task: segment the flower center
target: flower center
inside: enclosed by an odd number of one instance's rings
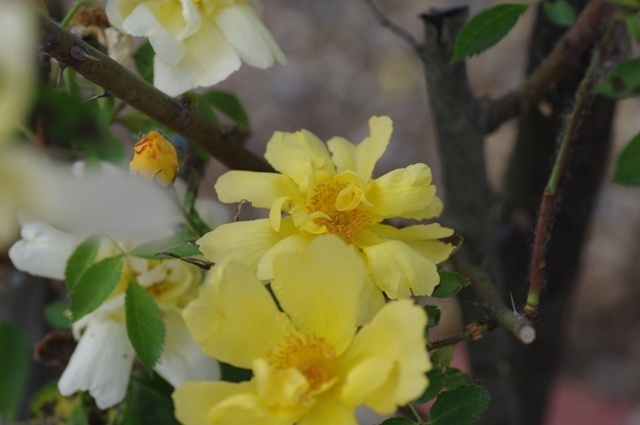
[[[319,217],[312,219],[316,225],[326,227],[327,231],[340,236],[345,240],[349,241],[363,229],[372,223],[371,219],[361,210],[359,201],[361,188],[353,183],[345,183],[332,179],[317,186],[312,197],[307,202],[307,209],[312,213],[322,213]]]
[[[335,377],[336,369],[336,361],[334,349],[327,341],[320,337],[310,336],[305,337],[293,335],[288,335],[279,350],[269,353],[268,358],[269,363],[276,369],[282,370],[294,368],[301,372],[307,378],[309,385],[309,390],[312,391],[319,389],[324,384],[330,381]]]

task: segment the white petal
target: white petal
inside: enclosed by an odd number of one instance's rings
[[[124,18],[131,14],[137,5],[145,1],[146,0],[108,0],[105,10],[110,24],[124,33],[123,22]]]
[[[62,395],[69,396],[80,390],[88,390],[100,409],[105,409],[119,403],[125,396],[134,357],[134,351],[128,339],[124,323],[106,319],[89,323],[58,383],[58,387]]]
[[[164,320],[166,331],[165,345],[160,358],[154,369],[175,388],[185,381],[210,381],[219,379],[220,375],[219,365],[214,359],[203,354],[201,346],[192,339],[182,318],[177,313],[166,313]]]
[[[224,8],[216,16],[216,23],[228,41],[238,52],[242,60],[249,65],[263,69],[272,66],[275,60],[281,63],[287,63],[284,55],[271,35],[260,19],[257,12],[252,6],[246,4]]]
[[[67,260],[81,240],[75,237],[52,227],[42,222],[31,222],[23,226],[21,233],[22,239],[16,242],[9,250],[9,257],[17,269],[35,276],[63,280]]]
[[[157,55],[154,61],[154,85],[161,90],[172,96],[176,96],[196,87],[213,85],[225,79],[232,73],[240,68],[241,62],[237,52],[231,46],[211,21],[204,18],[198,31],[184,41],[185,51],[184,57],[175,65],[164,61]]]
[[[130,15],[126,17],[123,23],[124,30],[131,35],[138,36],[148,37],[156,55],[164,62],[170,65],[174,65],[185,55],[185,48],[182,42],[175,37],[164,25],[176,25],[169,22],[160,22],[154,13],[146,3],[137,6]],[[176,5],[178,20],[181,13],[179,5]],[[172,15],[176,16],[176,10]]]
[[[217,201],[210,199],[202,198],[198,198],[195,203],[195,208],[203,221],[212,229],[218,227],[219,225],[231,222],[231,216],[228,207]]]
[[[185,21],[185,27],[177,37],[180,41],[191,35],[197,31],[201,24],[202,19],[198,10],[191,0],[182,0],[182,11],[183,17]]]
[[[57,192],[57,205],[50,206],[57,212],[50,221],[62,228],[69,229],[75,234],[86,235],[105,233],[116,238],[126,238],[133,241],[144,241],[161,238],[170,234],[177,212],[165,189],[153,183],[131,175],[123,170],[113,166],[109,167],[102,167],[102,173],[86,173],[82,178],[74,179],[67,175],[59,177]]]

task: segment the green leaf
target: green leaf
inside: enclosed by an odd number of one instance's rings
[[[437,397],[437,396],[444,387],[444,372],[439,368],[433,368],[427,373],[427,377],[429,381],[429,385],[428,386],[423,393],[415,402],[417,404],[422,404]]]
[[[440,278],[440,282],[438,286],[436,286],[431,296],[439,298],[445,298],[450,297],[458,293],[463,288],[469,285],[470,281],[465,277],[453,271],[439,271]]]
[[[640,58],[635,58],[624,61],[620,63],[611,71],[604,78],[594,89],[594,93],[601,94],[617,99],[622,99],[634,97],[640,95]]]
[[[239,100],[233,95],[229,93],[221,91],[211,91],[202,95],[202,98],[213,108],[217,109],[237,123],[249,128],[250,128],[250,121],[248,115]]]
[[[627,145],[620,153],[617,159],[613,178],[613,182],[624,185],[635,186],[640,186],[640,133],[638,133]]]
[[[453,357],[454,345],[450,345],[438,349],[434,351],[431,355],[431,361],[435,367],[446,368],[449,366]]]
[[[211,123],[217,127],[219,127],[220,123],[218,118],[215,113],[209,101],[203,95],[199,97],[192,98],[192,103],[194,102],[198,109],[207,119]],[[185,94],[189,96],[189,93]]]
[[[435,306],[431,305],[425,305],[423,308],[428,318],[428,322],[427,327],[430,328],[437,326],[440,320],[441,316],[441,312],[439,308]]]
[[[501,4],[484,10],[471,18],[460,31],[455,42],[453,56],[451,60],[452,63],[470,56],[476,55],[488,49],[500,41],[515,25],[522,14],[528,9],[529,4]]]
[[[640,8],[640,0],[608,0],[612,3],[619,6],[631,8],[631,9],[635,9]]]
[[[636,42],[640,42],[640,15],[636,14],[625,16],[624,20],[629,34],[633,37]]]
[[[174,416],[174,405],[171,395],[173,391],[173,387],[156,374],[151,375],[143,373],[135,373],[130,383],[124,422],[125,425],[179,425]]]
[[[160,311],[153,297],[141,286],[136,281],[131,281],[128,286],[126,292],[125,305],[127,333],[139,359],[148,371],[151,372],[162,351],[165,335],[165,330]]]
[[[444,377],[444,387],[450,390],[460,387],[469,383],[470,379],[468,375],[460,370],[456,368],[447,368]]]
[[[379,425],[413,425],[417,424],[416,422],[406,417],[394,417],[385,420]]]
[[[430,410],[430,425],[448,425],[452,424],[461,425],[473,424],[487,408],[490,396],[482,387],[475,385],[465,385],[455,389],[442,392]]]
[[[453,368],[447,367],[444,371],[439,367],[435,367],[427,373],[429,384],[425,391],[414,403],[420,404],[424,403],[437,397],[440,392],[445,388],[451,390],[469,383],[469,376],[457,368]]]
[[[559,26],[567,27],[573,25],[576,19],[576,14],[572,5],[565,0],[557,0],[553,1],[546,1],[543,5],[544,12],[549,20]]]
[[[7,322],[0,322],[0,416],[8,420],[12,420],[15,416],[19,407],[28,381],[31,363],[30,360],[32,356],[31,348],[21,330]]]
[[[65,272],[66,288],[68,293],[72,294],[77,283],[81,277],[91,266],[94,262],[99,248],[99,238],[94,236],[87,239],[79,245],[76,248],[67,261]]]
[[[115,121],[121,124],[127,128],[127,129],[135,134],[145,133],[148,130],[155,129],[159,128],[155,121],[151,119],[144,114],[136,110],[132,110],[132,111],[118,115]]]
[[[170,252],[183,258],[191,256],[201,255],[198,246],[185,243],[194,239],[194,236],[186,232],[176,234],[163,239],[148,242],[133,249],[130,253],[130,255],[138,257],[151,259],[168,258],[173,258],[166,255],[155,255],[160,252]]]
[[[133,56],[134,58],[135,66],[138,72],[143,79],[149,83],[153,84],[154,75],[153,70],[153,65],[155,53],[150,43],[146,42],[137,48]]]
[[[61,329],[67,329],[71,327],[72,323],[70,318],[67,313],[66,313],[69,307],[67,300],[57,300],[50,303],[45,307],[44,316],[46,321],[51,327]]]
[[[70,308],[73,320],[76,321],[85,315],[93,311],[104,302],[116,286],[120,278],[123,266],[123,260],[122,256],[113,256],[105,259],[92,265],[80,278],[74,288],[71,298],[71,304]]]

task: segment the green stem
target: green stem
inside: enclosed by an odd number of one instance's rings
[[[60,24],[61,28],[66,29],[69,25],[73,18],[81,7],[86,6],[92,4],[92,2],[88,0],[84,0],[79,2],[74,5],[63,19]]]
[[[546,264],[546,247],[551,235],[551,227],[553,214],[556,208],[558,188],[566,171],[571,144],[575,139],[584,114],[592,98],[591,91],[597,79],[598,72],[604,55],[615,31],[616,25],[616,20],[611,18],[611,9],[607,15],[608,23],[600,41],[594,50],[590,65],[576,93],[574,103],[560,137],[560,147],[557,154],[550,177],[544,191],[536,225],[533,252],[530,270],[529,287],[526,303],[523,310],[523,314],[531,318],[536,318],[539,313],[539,307],[540,295],[545,274]]]
[[[418,424],[421,425],[427,425],[427,422],[425,422],[423,417],[420,414],[415,408],[413,404],[414,403],[410,403],[407,405],[412,412],[415,416],[418,421]]]
[[[35,143],[37,140],[36,134],[23,124],[19,123],[17,126],[19,132],[25,136],[28,140]]]

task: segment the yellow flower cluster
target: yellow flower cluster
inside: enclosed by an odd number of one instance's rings
[[[425,164],[414,164],[373,179],[374,166],[387,148],[392,130],[391,120],[385,116],[370,119],[370,135],[357,146],[342,138],[332,138],[326,145],[309,132],[276,133],[267,145],[266,159],[280,173],[228,172],[215,184],[220,200],[233,203],[245,199],[257,207],[269,208],[269,218],[222,225],[197,241],[206,258],[216,263],[197,299],[186,307],[183,314],[188,329],[207,355],[237,367],[252,370],[253,376],[248,382],[184,382],[174,393],[177,419],[185,424],[356,425],[355,408],[361,404],[381,414],[393,414],[398,407],[418,397],[429,384],[425,374],[432,367],[426,349],[425,329],[427,322],[425,311],[408,299],[413,295],[430,295],[439,281],[436,266],[450,256],[455,246],[442,240],[454,232],[437,224],[417,224],[400,229],[382,223],[386,218],[399,217],[419,220],[440,215],[442,204],[431,181],[431,172]]]

